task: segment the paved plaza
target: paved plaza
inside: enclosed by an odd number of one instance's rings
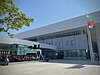
[[[43,62],[33,61],[21,62],[17,62],[11,63],[7,66],[0,66],[0,75],[100,75],[100,65],[95,65],[98,63],[90,63],[90,61],[80,60],[52,60],[49,62]]]

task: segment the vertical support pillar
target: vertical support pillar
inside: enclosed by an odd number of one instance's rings
[[[91,37],[91,33],[89,28],[87,24],[87,28],[88,40],[89,48],[90,52],[91,62],[94,62],[94,55],[92,43]]]

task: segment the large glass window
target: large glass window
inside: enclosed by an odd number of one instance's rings
[[[68,50],[64,51],[66,52],[66,57],[86,57],[86,50],[76,50],[78,51],[74,50]]]

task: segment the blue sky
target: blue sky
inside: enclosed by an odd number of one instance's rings
[[[27,15],[28,16],[32,18],[34,18],[34,22],[32,23],[31,23],[30,27],[28,27],[24,26],[21,30],[17,31],[13,31],[11,30],[10,32],[15,34],[18,33],[33,29],[37,28],[51,24],[61,21],[69,19],[75,17],[82,15],[84,15],[86,11],[88,13],[100,10],[100,0],[13,0],[16,5],[20,8],[20,12],[21,11]]]

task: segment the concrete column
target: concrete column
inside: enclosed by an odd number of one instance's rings
[[[92,45],[91,34],[90,30],[87,24],[87,28],[88,40],[89,48],[90,52],[91,62],[94,62],[94,54]]]

